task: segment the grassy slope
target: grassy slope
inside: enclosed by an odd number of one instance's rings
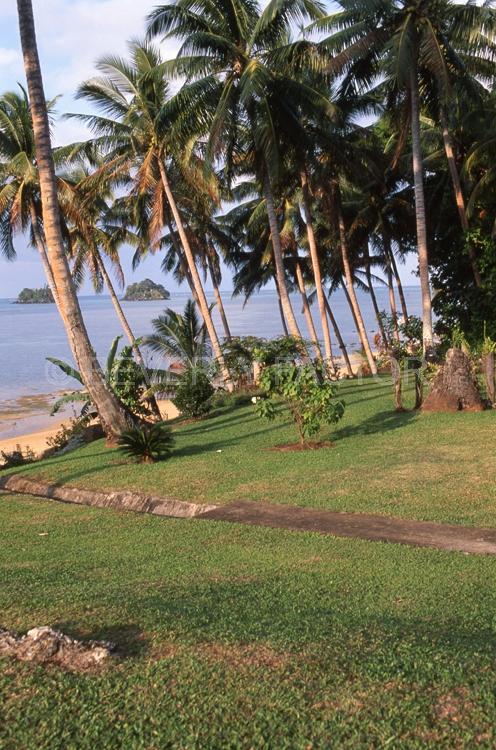
[[[0,747],[10,750],[116,750],[261,748],[301,750],[311,748],[494,748],[495,697],[494,622],[496,596],[494,559],[202,521],[176,521],[4,496],[0,498],[0,581],[1,625],[22,630],[37,624],[51,623],[74,635],[112,638],[119,644],[121,656],[116,666],[100,674],[79,676],[4,661],[0,663]]]
[[[397,414],[393,413],[390,385],[368,381],[361,383],[342,383],[342,394],[348,405],[345,417],[334,433],[334,446],[324,450],[300,453],[274,453],[266,448],[295,440],[293,427],[285,420],[268,424],[259,419],[251,406],[221,412],[217,417],[177,428],[177,449],[170,461],[152,466],[138,466],[124,462],[117,452],[108,450],[99,442],[71,454],[25,468],[28,473],[78,486],[110,489],[129,488],[199,502],[225,503],[238,499],[259,500],[351,511],[370,512],[441,521],[479,525],[496,525],[496,473],[494,457],[496,413],[439,415]]]

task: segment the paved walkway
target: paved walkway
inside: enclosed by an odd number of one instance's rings
[[[496,555],[496,529],[470,527],[387,517],[369,514],[337,512],[284,505],[276,505],[254,502],[240,501],[224,506],[219,506],[201,515],[201,518],[300,531],[313,532],[341,537],[359,538],[366,540],[406,544],[419,547],[428,547],[471,554],[483,554]]]
[[[287,505],[277,505],[245,501],[234,502],[226,506],[204,505],[184,502],[171,498],[152,496],[129,491],[117,492],[108,492],[83,489],[27,478],[20,473],[0,477],[0,490],[31,495],[64,502],[152,514],[165,517],[209,519],[213,520],[324,534],[335,536],[404,544],[419,547],[428,547],[471,554],[496,555],[496,529],[452,525],[359,513],[349,513]]]

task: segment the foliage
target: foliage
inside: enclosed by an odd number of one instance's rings
[[[205,369],[200,366],[187,368],[180,378],[176,387],[173,402],[183,416],[196,418],[205,415],[211,410],[212,406],[211,398],[214,393],[214,389],[212,385]]]
[[[337,391],[337,385],[323,378],[322,372],[311,365],[298,366],[287,363],[265,367],[258,382],[265,398],[255,400],[258,415],[272,421],[277,415],[276,401],[282,400],[291,413],[301,444],[305,444],[308,439],[318,434],[322,426],[335,424],[343,417],[345,406],[344,401],[335,399]]]
[[[145,279],[145,280],[128,285],[123,300],[126,301],[138,301],[161,300],[166,300],[170,298],[170,293],[165,289],[163,285],[156,283],[149,279]]]
[[[261,340],[259,344],[253,347],[253,357],[261,366],[266,367],[272,366],[282,362],[298,360],[306,354],[305,345],[303,341],[292,336],[283,336],[268,340]]]
[[[19,304],[41,304],[54,303],[53,295],[49,287],[45,285],[45,287],[37,289],[25,288],[20,292],[16,301]]]
[[[186,303],[182,314],[167,308],[162,315],[152,321],[154,333],[144,338],[144,344],[154,352],[164,357],[172,359],[188,368],[194,368],[201,364],[210,354],[210,347],[205,323],[200,321],[195,302],[189,299]]]
[[[23,451],[21,445],[18,444],[14,451],[0,451],[0,455],[2,459],[0,466],[1,469],[8,469],[23,466],[23,465],[33,463],[36,459],[35,453],[33,451],[29,446]]]
[[[106,381],[111,390],[128,409],[136,415],[145,417],[150,415],[150,410],[145,400],[150,390],[144,373],[133,357],[133,351],[131,346],[125,346],[118,355],[118,346],[122,336],[117,336],[113,341],[107,356],[105,373]],[[87,391],[83,390],[77,390],[58,399],[53,406],[51,414],[55,414],[67,404],[83,403],[80,413],[80,419],[88,420],[97,416],[95,408]],[[147,370],[148,379],[153,377],[157,382],[152,387],[154,391],[168,388],[172,375],[164,370]],[[80,373],[71,365],[56,358],[47,357],[48,361],[58,367],[67,375],[75,379],[82,385],[83,383]]]
[[[61,425],[56,434],[47,438],[47,445],[49,449],[49,452],[57,452],[64,449],[74,437],[82,436],[84,430],[91,419],[92,414],[85,417],[81,417],[77,419],[71,419],[69,425],[65,424]]]
[[[152,463],[167,459],[170,455],[174,442],[170,426],[163,422],[148,424],[136,426],[123,433],[119,438],[118,442],[120,451],[125,455],[136,459],[142,463]]]

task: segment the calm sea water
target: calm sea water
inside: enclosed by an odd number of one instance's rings
[[[75,383],[45,361],[46,356],[72,360],[63,327],[54,305],[16,305],[10,300],[0,299],[0,403],[12,402],[20,396],[51,393],[72,387]],[[255,335],[269,338],[282,334],[282,328],[276,294],[271,291],[262,291],[244,305],[241,298],[232,299],[229,293],[222,294],[233,335]],[[104,295],[81,297],[80,302],[91,340],[99,356],[104,360],[112,339],[122,332],[110,299]],[[162,312],[165,306],[181,312],[188,297],[187,293],[176,293],[166,302],[123,302],[124,310],[136,335],[151,334],[151,320]],[[337,291],[332,299],[333,309],[344,338],[351,351],[359,347],[357,334],[343,291]],[[372,335],[378,330],[368,294],[358,293],[368,333]],[[420,310],[420,291],[418,287],[406,287],[405,292],[410,314],[418,314]],[[295,295],[293,303],[304,336],[306,331],[299,298]],[[381,309],[388,310],[387,290],[379,287],[376,292]],[[319,331],[317,308],[315,304],[313,308],[316,326]],[[217,313],[213,312],[218,330],[221,334],[221,328]]]

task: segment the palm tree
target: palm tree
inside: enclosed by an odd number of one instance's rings
[[[130,45],[130,61],[111,56],[103,58],[97,63],[97,67],[104,75],[83,83],[78,90],[78,97],[87,100],[98,107],[106,115],[72,115],[88,124],[98,136],[95,142],[104,152],[108,159],[124,162],[129,172],[134,175],[134,189],[138,196],[146,194],[151,202],[150,215],[150,230],[152,241],[157,243],[165,224],[164,205],[168,203],[179,238],[186,265],[212,345],[213,351],[226,384],[230,388],[230,378],[225,364],[220,345],[186,228],[169,179],[171,163],[174,163],[174,140],[167,115],[169,92],[166,70],[158,50],[151,45],[133,41]]]
[[[297,338],[301,338],[286,284],[281,239],[278,225],[275,193],[280,186],[284,148],[290,143],[300,146],[305,135],[298,109],[302,104],[327,111],[329,101],[322,94],[287,72],[277,61],[276,49],[287,43],[292,23],[308,21],[321,16],[320,5],[312,0],[271,0],[264,10],[253,0],[219,0],[215,3],[205,0],[192,3],[188,0],[177,0],[171,4],[157,7],[148,18],[149,35],[166,35],[180,40],[182,44],[178,57],[170,69],[177,76],[186,76],[188,82],[177,98],[177,106],[181,110],[183,121],[189,121],[191,130],[208,132],[207,153],[211,160],[223,158],[228,181],[241,167],[247,172],[254,173],[261,187],[270,228],[277,285],[284,314],[290,333]]]
[[[106,286],[118,318],[129,342],[145,379],[150,387],[146,365],[138,343],[125,314],[106,266],[105,259],[110,263],[121,286],[124,287],[124,277],[119,255],[120,247],[125,243],[132,245],[137,243],[137,237],[122,225],[112,203],[112,191],[108,184],[108,178],[105,168],[96,173],[89,174],[84,170],[74,170],[71,174],[59,176],[59,201],[67,231],[69,254],[72,264],[72,275],[78,286],[82,283],[86,269],[90,274],[94,289],[98,293]],[[149,399],[151,410],[159,422],[162,418],[155,396],[151,393]]]
[[[320,21],[315,25],[332,33],[322,44],[322,49],[332,57],[328,64],[336,74],[342,75],[342,90],[358,89],[369,86],[377,78],[384,78],[380,85],[384,91],[388,106],[406,113],[405,122],[410,122],[418,256],[422,298],[423,338],[424,353],[429,353],[433,347],[432,308],[431,303],[420,120],[420,90],[424,101],[431,96],[447,95],[449,75],[470,50],[476,55],[493,54],[493,45],[486,34],[494,32],[496,26],[494,13],[485,4],[481,9],[472,3],[457,4],[451,0],[380,0],[340,0],[341,10]]]
[[[37,46],[33,12],[31,0],[18,0],[17,5],[22,49],[32,116],[36,162],[39,174],[41,201],[48,262],[53,275],[57,304],[66,328],[69,341],[83,380],[98,410],[104,430],[109,436],[116,437],[129,427],[130,415],[108,387],[87,333],[67,261],[62,234],[58,202],[57,185],[51,146],[50,129]]]
[[[210,345],[208,339],[208,333],[205,322],[201,324],[199,320],[194,300],[188,300],[182,314],[176,312],[168,308],[165,313],[152,321],[154,333],[144,338],[144,344],[154,352],[164,357],[172,357],[180,363],[187,369],[192,369],[201,365],[210,354]]]
[[[31,237],[31,243],[39,253],[49,286],[55,299],[56,295],[55,283],[48,259],[43,229],[39,180],[36,158],[32,118],[26,91],[20,86],[21,92],[7,92],[0,97],[0,220],[1,242],[3,253],[9,260],[15,256],[13,240],[14,234],[29,230]],[[48,102],[47,107],[49,118],[52,112],[52,103]]]

